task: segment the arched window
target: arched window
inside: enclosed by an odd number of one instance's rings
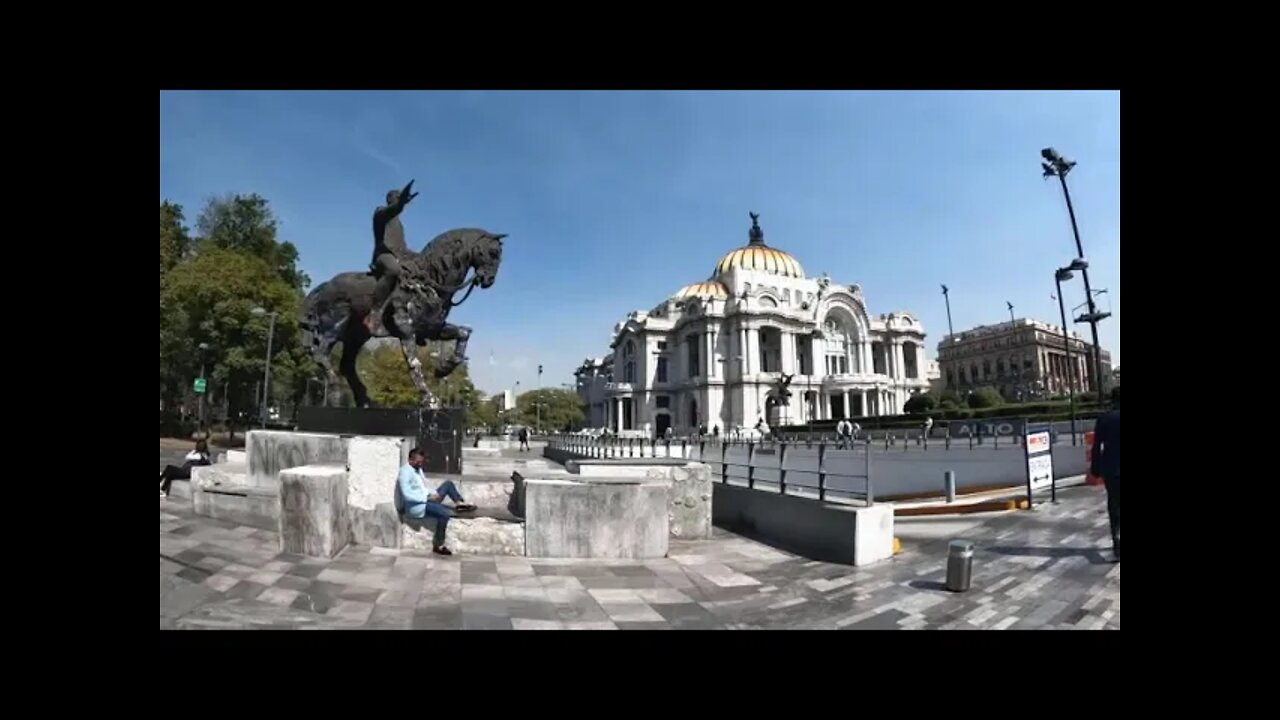
[[[835,315],[829,315],[824,322],[823,329],[825,348],[827,374],[847,374],[851,372],[850,353],[852,335],[849,326],[843,318]]]

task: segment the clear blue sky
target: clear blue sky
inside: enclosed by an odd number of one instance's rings
[[[1094,288],[1109,289],[1101,304],[1116,314],[1102,324],[1102,344],[1120,364],[1120,95],[1112,92],[162,92],[160,99],[160,197],[183,204],[192,223],[205,199],[216,194],[257,192],[268,198],[281,220],[281,237],[298,245],[304,270],[318,283],[340,271],[365,268],[371,246],[370,215],[388,190],[414,178],[420,195],[402,217],[414,248],[450,227],[479,226],[509,235],[497,283],[453,312],[457,321],[474,327],[471,373],[485,391],[536,385],[536,365],[545,365],[544,386],[568,383],[582,358],[605,354],[612,326],[632,309],[649,309],[686,283],[706,278],[721,254],[746,242],[749,210],[759,212],[768,244],[792,252],[811,276],[826,271],[839,283],[861,283],[873,314],[905,309],[924,319],[931,358],[947,326],[939,283],[949,284],[956,329],[1007,320],[1006,299],[1018,314],[1057,323],[1052,271],[1075,255],[1067,213],[1057,182],[1041,180],[1039,150],[1048,144],[1080,163],[1069,179]],[[1078,278],[1067,293],[1068,308],[1084,301]]]

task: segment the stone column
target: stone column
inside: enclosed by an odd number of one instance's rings
[[[708,329],[705,334],[706,341],[705,342],[704,354],[705,356],[704,365],[706,369],[705,377],[709,379],[714,377],[714,354],[713,337],[712,332]]]
[[[900,338],[896,338],[893,344],[893,350],[896,369],[896,377],[899,379],[906,379],[903,340]]]

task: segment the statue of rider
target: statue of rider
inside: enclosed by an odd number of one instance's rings
[[[401,270],[400,260],[408,251],[405,241],[404,230],[399,217],[404,207],[419,194],[412,192],[413,179],[402,190],[390,190],[386,196],[387,205],[376,208],[373,216],[374,248],[371,269],[377,281],[370,312],[365,320],[365,326],[371,334],[376,334],[381,327],[385,304],[397,286]]]

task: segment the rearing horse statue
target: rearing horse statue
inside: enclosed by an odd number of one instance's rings
[[[397,337],[424,408],[437,404],[423,376],[415,348],[433,340],[455,340],[454,355],[437,367],[435,377],[443,378],[467,360],[465,354],[471,328],[446,322],[451,309],[461,304],[476,286],[487,289],[494,284],[501,260],[503,235],[469,227],[447,231],[429,242],[421,252],[401,255],[398,284],[384,305],[380,323],[372,323],[376,330],[372,334],[364,322],[372,308],[377,279],[369,272],[342,272],[313,289],[302,304],[300,323],[314,358],[332,378],[336,377],[330,362],[330,353],[337,342],[344,344],[339,367],[359,407],[370,407],[367,390],[357,374],[356,360],[361,347],[372,337]],[[454,296],[465,288],[465,295],[456,302]]]

